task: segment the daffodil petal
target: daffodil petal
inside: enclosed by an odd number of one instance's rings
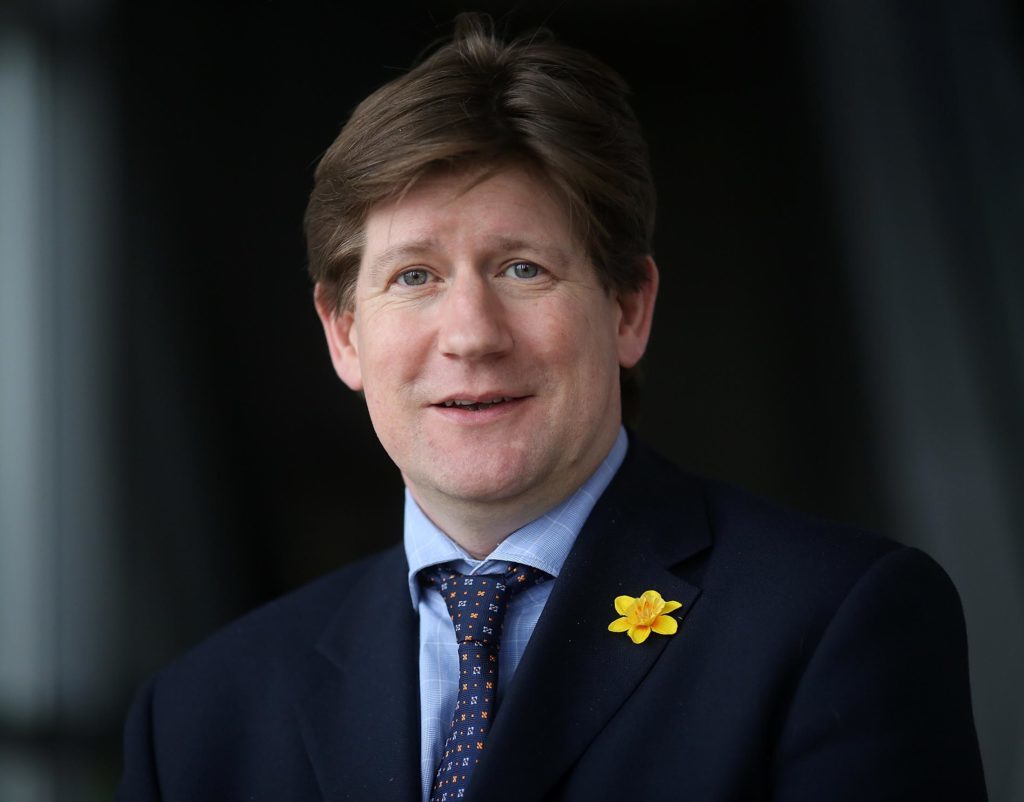
[[[628,635],[635,644],[639,644],[645,641],[648,637],[650,633],[650,627],[646,626],[632,626],[628,631]]]
[[[666,601],[663,608],[661,612],[662,614],[666,614],[674,611],[682,607],[681,603],[677,601]]]
[[[659,592],[654,590],[645,590],[641,597],[647,600],[651,603],[655,605],[662,602],[663,600]]]
[[[651,627],[657,634],[668,635],[675,634],[678,628],[678,622],[673,618],[665,615],[661,615],[656,618]]]
[[[624,632],[628,630],[631,625],[629,621],[626,617],[622,617],[615,620],[608,625],[608,630],[612,632]]]
[[[632,607],[635,605],[637,600],[633,597],[625,595],[621,595],[616,597],[614,601],[615,611],[621,615],[627,615]]]

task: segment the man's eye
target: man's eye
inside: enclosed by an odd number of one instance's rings
[[[535,278],[540,274],[541,270],[537,265],[527,262],[516,262],[508,267],[505,272],[507,275],[522,279],[528,279]]]
[[[426,270],[418,269],[410,269],[398,275],[396,279],[396,283],[406,286],[420,286],[426,284],[428,280],[428,274]]]

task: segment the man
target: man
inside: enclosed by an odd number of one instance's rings
[[[655,204],[644,144],[620,79],[593,58],[540,36],[502,45],[476,17],[462,18],[452,42],[362,103],[320,163],[306,218],[316,305],[337,374],[364,397],[377,434],[407,487],[404,544],[335,573],[236,622],[150,681],[140,694],[128,720],[121,800],[557,799],[820,800],[978,800],[985,794],[968,693],[965,640],[958,598],[947,577],[926,556],[883,539],[792,516],[732,489],[681,474],[621,427],[620,372],[634,367],[647,345],[658,282],[650,245]]]

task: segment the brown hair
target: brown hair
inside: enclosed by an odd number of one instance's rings
[[[588,53],[558,43],[545,31],[504,43],[494,35],[489,17],[466,13],[457,18],[453,37],[412,70],[379,88],[360,104],[319,163],[305,219],[310,274],[336,309],[351,308],[363,244],[363,227],[371,206],[401,194],[427,173],[442,167],[460,168],[518,163],[539,171],[566,203],[569,218],[605,289],[634,290],[645,281],[643,258],[650,253],[655,213],[655,196],[646,145],[627,99],[628,88],[617,74]]]

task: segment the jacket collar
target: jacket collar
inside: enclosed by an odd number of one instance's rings
[[[338,612],[315,647],[337,670],[301,703],[298,711],[302,736],[325,800],[361,799],[420,800],[420,729],[418,679],[418,620],[410,604],[406,584],[405,557],[399,545],[366,564],[364,570],[347,572],[353,582],[348,604]]]
[[[701,590],[676,576],[670,569],[711,546],[711,533],[699,484],[634,440],[622,468],[592,512],[564,566],[497,715],[483,758],[473,777],[470,793],[477,799],[539,799],[574,762],[641,682],[672,640],[682,649],[682,638],[652,636],[639,647],[624,636],[607,632],[607,625],[616,615],[611,602],[618,595],[637,596],[651,588],[683,604],[676,617],[686,616]],[[537,738],[538,726],[542,726],[546,737]]]

